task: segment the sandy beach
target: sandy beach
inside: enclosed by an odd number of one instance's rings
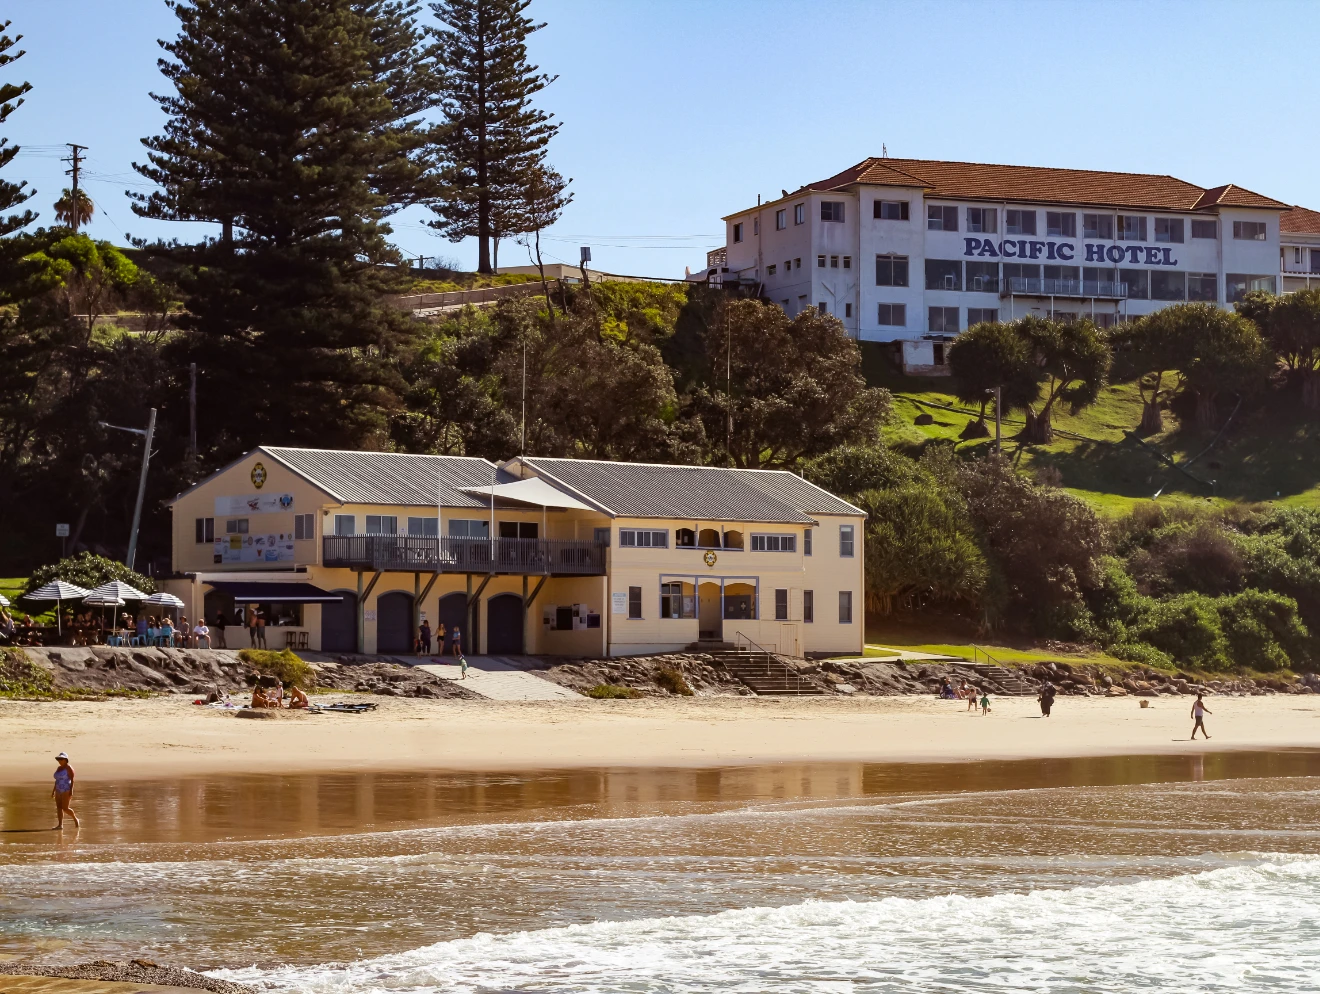
[[[756,763],[858,761],[948,761],[1174,753],[1206,750],[1320,747],[1320,696],[1279,696],[1209,698],[1211,742],[1189,742],[1191,697],[1154,697],[1145,709],[1133,698],[1061,698],[1050,719],[1043,719],[1033,698],[999,698],[990,715],[968,714],[963,704],[926,698],[720,699],[529,702],[382,700],[376,712],[360,715],[295,715],[267,721],[240,720],[230,713],[198,707],[182,697],[90,702],[0,702],[0,776],[10,783],[49,779],[52,755],[68,750],[82,777],[123,778],[222,773],[426,769],[486,770],[597,766],[703,766]]]

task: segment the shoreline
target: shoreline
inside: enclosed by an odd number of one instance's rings
[[[963,702],[921,697],[815,698],[681,698],[616,701],[581,700],[520,702],[380,698],[378,711],[356,715],[294,715],[266,721],[242,721],[231,713],[198,707],[185,697],[56,702],[0,701],[0,775],[7,784],[48,783],[55,752],[68,751],[81,778],[132,780],[219,774],[370,772],[414,770],[492,771],[613,767],[690,768],[812,762],[960,762],[1320,748],[1320,700],[1313,696],[1209,697],[1211,740],[1188,741],[1190,699],[1179,697],[1148,698],[1147,709],[1131,698],[1061,697],[1051,718],[1041,718],[1034,698],[996,698],[991,715],[967,714]]]

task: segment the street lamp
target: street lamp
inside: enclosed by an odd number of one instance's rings
[[[150,411],[148,425],[145,430],[118,426],[102,421],[97,422],[101,427],[128,432],[144,436],[144,451],[127,555],[125,562],[129,569],[134,569],[137,540],[148,470],[157,411],[153,407]]]

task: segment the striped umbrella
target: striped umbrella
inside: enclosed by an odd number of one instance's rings
[[[77,600],[85,597],[90,593],[86,589],[58,580],[54,580],[27,594],[23,595],[22,599],[34,601],[56,601],[57,633],[62,634],[60,611],[60,602],[64,600]]]

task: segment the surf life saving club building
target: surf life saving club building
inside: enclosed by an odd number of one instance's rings
[[[1207,189],[1171,176],[873,157],[827,179],[726,217],[726,246],[708,261],[724,260],[704,275],[710,279],[760,283],[762,294],[792,316],[811,306],[839,317],[853,338],[895,344],[908,371],[942,372],[945,345],[970,326],[983,321],[1007,321],[1033,314],[1064,320],[1085,317],[1104,327],[1182,301],[1205,301],[1227,308],[1253,288],[1277,292],[1280,269],[1280,215],[1291,206],[1231,184]]]
[[[790,472],[519,457],[497,465],[480,458],[260,447],[175,498],[171,504],[174,577],[160,585],[183,599],[188,618],[204,615],[213,629],[222,616],[229,649],[251,644],[244,622],[252,608],[263,613],[266,647],[366,653],[409,653],[421,619],[459,632],[468,653],[598,656],[673,651],[702,640],[748,643],[787,654],[863,652],[864,512]]]

